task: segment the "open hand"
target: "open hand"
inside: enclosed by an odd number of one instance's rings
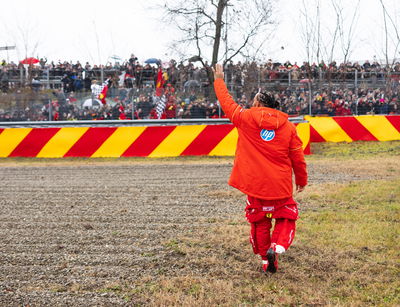
[[[218,79],[219,78],[224,79],[224,77],[223,66],[220,64],[216,64],[215,66],[215,70],[213,67],[212,70],[214,74],[214,79]]]

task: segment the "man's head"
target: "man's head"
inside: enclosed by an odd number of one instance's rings
[[[279,107],[279,104],[275,99],[271,93],[261,91],[259,92],[258,92],[254,98],[253,105],[253,107],[266,107],[275,109]]]

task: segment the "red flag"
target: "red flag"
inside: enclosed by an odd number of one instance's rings
[[[106,83],[103,88],[101,92],[98,97],[105,106],[106,103],[106,99],[105,99],[107,95],[108,87],[108,83]]]
[[[156,96],[161,96],[163,92],[163,88],[164,82],[162,70],[163,69],[159,68],[157,76],[156,89]]]

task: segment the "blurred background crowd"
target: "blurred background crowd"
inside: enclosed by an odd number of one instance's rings
[[[207,62],[202,64],[195,58],[178,63],[174,59],[166,62],[151,58],[141,62],[132,54],[128,60],[124,61],[117,59],[104,65],[91,65],[90,63],[50,62],[43,58],[36,59],[30,58],[24,63],[7,63],[4,59],[0,64],[0,121],[78,120],[139,119],[153,119],[158,118],[155,108],[159,100],[156,94],[157,84],[161,70],[162,78],[161,86],[167,94],[165,110],[160,118],[218,118],[224,115],[213,95],[208,76],[210,69]],[[225,79],[230,91],[238,103],[250,108],[253,98],[260,88],[271,92],[280,103],[281,110],[293,116],[307,114],[322,116],[338,116],[372,114],[400,114],[399,94],[400,64],[383,65],[375,61],[365,61],[361,63],[319,63],[310,65],[306,63],[276,63],[269,59],[266,63],[246,62],[230,62],[225,64]],[[94,94],[94,85],[101,85],[107,79],[108,89],[105,105],[98,99],[98,93]]]

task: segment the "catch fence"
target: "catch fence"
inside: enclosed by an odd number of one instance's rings
[[[400,72],[394,71],[387,72],[382,70],[374,71],[361,71],[357,70],[347,71],[338,71],[332,72],[320,70],[313,71],[309,73],[304,71],[286,71],[272,70],[265,72],[260,68],[250,71],[240,71],[237,73],[226,73],[226,82],[233,93],[244,92],[250,88],[268,88],[275,89],[291,87],[297,87],[305,84],[301,80],[309,79],[313,85],[314,89],[320,89],[330,87],[338,87],[355,89],[361,87],[377,88],[384,87],[388,85],[398,87],[400,79]],[[49,69],[42,69],[34,67],[26,69],[22,68],[15,68],[4,71],[2,79],[2,88],[16,88],[28,85],[48,89],[63,88],[63,77],[73,75],[81,79],[83,84],[85,80],[91,80],[95,79],[102,82],[109,76],[120,76],[124,72],[119,69],[106,69],[101,67],[82,71],[66,70],[61,68]],[[129,77],[124,84],[128,88],[134,87],[141,88],[146,86],[150,86],[154,87],[157,75],[155,68],[143,68]],[[205,90],[209,87],[209,82],[205,73],[186,73],[184,79],[182,76],[169,80],[178,91],[184,91],[187,81],[195,81],[196,86]]]
[[[64,78],[67,72],[61,69],[33,69],[29,73],[22,68],[16,70],[11,69],[6,72],[7,76],[2,78],[1,85],[3,92],[0,96],[0,121],[80,120],[101,119],[120,119],[119,102],[123,105],[126,119],[146,119],[150,117],[150,110],[155,107],[155,69],[142,69],[139,75],[129,77],[119,86],[114,84],[108,89],[108,107],[102,110],[101,105],[85,107],[84,102],[91,97],[90,87],[91,81],[95,79],[101,82],[109,75],[117,75],[122,72],[116,68],[110,70],[102,68],[83,71],[73,85],[66,86]],[[400,73],[379,71],[375,72],[354,71],[350,72],[328,72],[320,70],[311,74],[311,79],[306,73],[299,71],[276,71],[265,73],[260,68],[251,72],[236,74],[226,73],[226,82],[229,90],[235,99],[244,107],[251,107],[251,99],[260,88],[266,89],[279,97],[283,111],[291,115],[324,115],[328,116],[382,114],[400,114],[399,88]],[[212,118],[224,116],[220,106],[210,101],[212,89],[204,75],[198,74],[195,81],[188,86],[188,80],[179,78],[172,81],[177,99],[176,113],[170,116],[176,118]],[[149,102],[146,113],[136,114],[141,108],[141,95]],[[341,99],[342,108],[339,112],[336,105],[327,105],[328,100],[334,103],[336,99]],[[325,101],[317,100],[324,96]],[[29,81],[30,76],[36,76]],[[199,105],[193,108],[194,103]]]

